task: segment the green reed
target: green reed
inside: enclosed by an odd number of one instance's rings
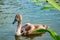
[[[55,40],[60,40],[60,36],[55,32],[52,30],[44,29],[40,29],[35,31],[36,33],[41,32],[48,32],[54,39]]]

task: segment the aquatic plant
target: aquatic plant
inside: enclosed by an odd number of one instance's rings
[[[52,30],[44,29],[40,29],[38,30],[37,30],[33,33],[44,32],[48,32],[54,39],[55,40],[60,40],[60,36]]]
[[[56,1],[57,0],[32,0],[30,1],[35,3],[35,5],[40,6],[42,6],[41,10],[46,10],[55,8],[54,9],[60,10],[60,6],[59,3],[60,5],[60,0]]]
[[[56,2],[55,1],[57,0],[47,0],[48,2],[49,3],[54,7],[59,10],[60,10],[60,5],[58,4],[60,1]]]

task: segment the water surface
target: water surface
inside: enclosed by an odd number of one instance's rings
[[[15,37],[14,36],[17,24],[15,24],[13,25],[12,23],[16,14],[22,14],[23,16],[23,24],[30,22],[30,23],[37,24],[42,24],[50,26],[49,30],[50,29],[51,29],[55,31],[56,33],[60,34],[60,11],[54,10],[50,9],[52,10],[40,10],[41,7],[39,6],[37,6],[29,0],[0,0],[0,40],[15,40]],[[40,37],[40,36],[35,37],[33,40],[53,40],[53,38],[47,33],[44,34],[44,35]],[[20,39],[18,40],[29,40],[29,38],[27,39],[24,37],[20,37]]]

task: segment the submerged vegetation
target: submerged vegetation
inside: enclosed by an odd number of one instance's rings
[[[54,39],[55,40],[60,40],[60,36],[52,30],[42,29],[38,29],[40,30],[37,30],[33,33],[44,32],[48,32]]]
[[[42,8],[41,8],[43,10],[53,9],[53,8],[59,10],[60,11],[60,0],[31,0],[31,2],[34,2],[36,6],[37,5],[37,6],[42,6]],[[44,7],[43,7],[44,6]]]

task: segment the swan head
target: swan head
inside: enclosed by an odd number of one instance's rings
[[[22,15],[17,14],[15,17],[14,22],[13,20],[13,24],[17,22],[16,21],[19,23],[21,23],[22,19]]]

